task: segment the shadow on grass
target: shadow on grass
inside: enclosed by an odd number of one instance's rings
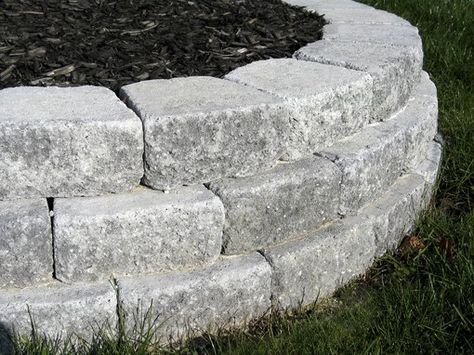
[[[14,351],[12,334],[9,328],[4,323],[0,322],[0,353],[1,355],[5,355],[14,354]]]

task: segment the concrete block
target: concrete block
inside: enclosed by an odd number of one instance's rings
[[[419,80],[423,62],[423,54],[421,46],[409,47],[399,47],[367,43],[360,43],[322,40],[308,45],[295,52],[294,56],[298,59],[340,66],[369,73],[373,78],[374,83],[373,104],[374,110],[372,115],[374,120],[384,120],[401,109],[407,102],[415,85]]]
[[[341,177],[339,169],[332,163],[326,159],[315,157],[314,158],[279,165],[270,171],[248,178],[218,180],[211,183],[209,187],[224,203],[226,214],[224,233],[224,253],[229,254],[236,254],[255,250],[293,238],[312,230],[337,217]]]
[[[296,241],[292,241],[264,251],[265,256],[272,266],[272,298],[275,306],[286,308],[309,304],[321,298],[327,297],[339,287],[346,283],[350,279],[364,272],[370,265],[375,254],[375,239],[372,225],[369,220],[363,220],[356,217],[352,217],[341,222],[337,222],[316,232],[311,233],[306,238]]]
[[[419,84],[415,89],[413,94],[404,110],[400,112],[390,120],[379,127],[389,134],[395,130],[400,131],[404,131],[406,136],[406,152],[407,168],[412,169],[419,165],[422,161],[426,159],[429,149],[438,129],[438,104],[434,85],[424,76]]]
[[[123,306],[128,315],[127,323],[133,322],[133,315],[150,310],[151,319],[157,319],[159,325],[158,332],[162,342],[179,339],[184,335],[188,336],[197,335],[204,331],[214,331],[218,328],[229,328],[241,325],[249,320],[263,315],[270,307],[271,268],[261,255],[255,253],[245,256],[225,257],[213,265],[195,271],[160,275],[131,279],[124,279],[119,281],[121,300]]]
[[[319,13],[324,14],[324,18],[332,24],[363,24],[370,25],[375,24],[379,25],[402,26],[411,26],[409,22],[400,17],[388,12],[380,10],[361,8],[356,9],[338,8],[331,9],[329,8],[319,9]]]
[[[366,43],[395,46],[405,46],[415,48],[422,48],[421,38],[416,27],[408,25],[402,26],[398,26],[390,24],[376,24],[342,23],[332,23],[323,27],[323,38],[328,41],[352,42],[360,44]],[[379,13],[375,10],[374,17]]]
[[[427,152],[427,157],[417,166],[413,168],[413,172],[423,177],[425,180],[430,191],[433,187],[435,183],[438,176],[442,159],[442,146],[438,143],[433,141],[429,146]]]
[[[340,213],[344,215],[353,214],[366,203],[380,196],[403,172],[406,160],[406,137],[405,132],[398,130],[398,126],[382,130],[379,124],[367,128],[363,131],[349,138],[340,141],[331,147],[316,154],[332,160],[342,170],[342,177],[340,207]]]
[[[408,174],[401,177],[379,198],[361,208],[356,215],[335,222],[316,231],[297,241],[291,241],[262,251],[272,267],[272,293],[275,306],[286,307],[294,307],[307,304],[328,296],[350,279],[365,272],[375,257],[380,256],[389,249],[395,248],[403,237],[412,229],[419,214],[426,206],[426,182],[423,177],[415,174]]]
[[[329,148],[316,153],[332,160],[342,171],[341,214],[352,214],[365,204],[377,197],[403,173],[424,161],[437,131],[437,101],[431,84],[425,75],[405,109],[389,120],[372,125],[356,135],[340,141]]]
[[[46,282],[52,280],[53,267],[52,252],[52,239],[49,210],[45,199],[6,201],[0,202],[0,289],[18,287],[24,287]]]
[[[63,338],[72,333],[91,341],[94,330],[108,323],[114,331],[116,320],[116,297],[114,289],[109,283],[74,286],[69,286],[59,283],[51,286],[27,289],[0,293],[0,322],[5,328],[16,331],[23,335],[28,336],[31,331],[30,314],[40,335],[45,334],[54,339],[57,335]]]
[[[284,99],[287,107],[290,112],[290,127],[289,147],[284,159],[295,160],[310,155],[316,150],[330,145],[336,141],[357,131],[369,123],[371,118],[373,95],[373,80],[369,74],[340,67],[290,59],[269,59],[271,60],[258,61],[237,69],[226,75],[227,79],[259,89]]]
[[[383,24],[395,26],[410,26],[409,22],[395,15],[385,11],[377,10],[372,7],[354,1],[346,0],[333,0],[329,1],[325,0],[284,0],[291,5],[304,6],[308,11],[312,11],[324,16],[324,19],[330,23],[353,24]]]
[[[359,218],[372,221],[374,228],[376,243],[376,255],[381,256],[388,250],[396,248],[403,237],[409,233],[413,228],[418,217],[422,209],[426,207],[426,191],[425,187],[426,183],[422,176],[413,174],[409,174],[401,177],[378,199],[362,208],[358,214]]]
[[[377,10],[372,7],[352,1],[342,0],[335,0],[331,1],[323,0],[284,0],[291,5],[302,6],[309,11],[317,13],[324,16],[324,19],[330,23],[355,24],[381,24],[405,26],[410,26],[410,23],[402,18],[388,12],[381,10]]]
[[[225,80],[208,77],[191,77],[166,80],[156,80],[144,81],[123,87],[120,94],[141,118],[144,126],[145,142],[145,184],[157,189],[168,189],[185,184],[205,183],[220,177],[247,176],[272,167],[283,153],[286,147],[288,134],[288,113],[282,104],[282,100],[254,89]]]
[[[143,188],[130,193],[89,198],[58,199],[54,200],[54,226],[56,269],[56,277],[63,281],[78,281],[106,279],[112,276],[178,270],[187,267],[196,266],[213,261],[219,256],[222,243],[222,232],[224,221],[224,211],[221,201],[203,186],[195,186],[178,189],[167,194]]]
[[[15,199],[19,198],[96,195],[105,193],[129,190],[138,184],[143,174],[143,138],[140,120],[115,95],[112,91],[102,87],[83,86],[70,88],[48,87],[19,87],[0,90],[0,153],[2,157],[0,164],[0,199]]]
[[[312,11],[316,11],[322,15],[327,9],[356,9],[375,10],[371,7],[355,1],[347,0],[288,0],[284,0],[285,3],[296,6],[301,6],[306,7],[307,10]]]

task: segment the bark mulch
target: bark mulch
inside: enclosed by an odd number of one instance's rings
[[[256,60],[281,57],[290,57],[294,51],[307,43],[320,39],[324,22],[321,16],[284,4],[279,0],[88,0],[0,0],[0,88],[24,85],[100,85],[116,90],[125,84],[150,79],[203,75],[221,77],[235,68]]]

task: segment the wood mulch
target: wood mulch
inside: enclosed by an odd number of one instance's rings
[[[125,84],[150,79],[203,75],[221,77],[235,68],[257,60],[271,58],[290,57],[294,51],[308,43],[321,38],[324,19],[317,14],[307,12],[300,8],[287,5],[277,0],[69,0],[0,0],[0,88],[24,85],[100,85],[116,90]]]

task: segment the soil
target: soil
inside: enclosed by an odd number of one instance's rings
[[[298,7],[290,6],[277,0],[42,0],[0,0],[0,88],[24,85],[98,85],[108,87],[116,91],[123,85],[142,80],[202,75],[220,77],[234,69],[256,60],[271,58],[291,57],[292,53],[309,42],[313,42],[321,38],[324,19],[316,13],[309,13]]]

